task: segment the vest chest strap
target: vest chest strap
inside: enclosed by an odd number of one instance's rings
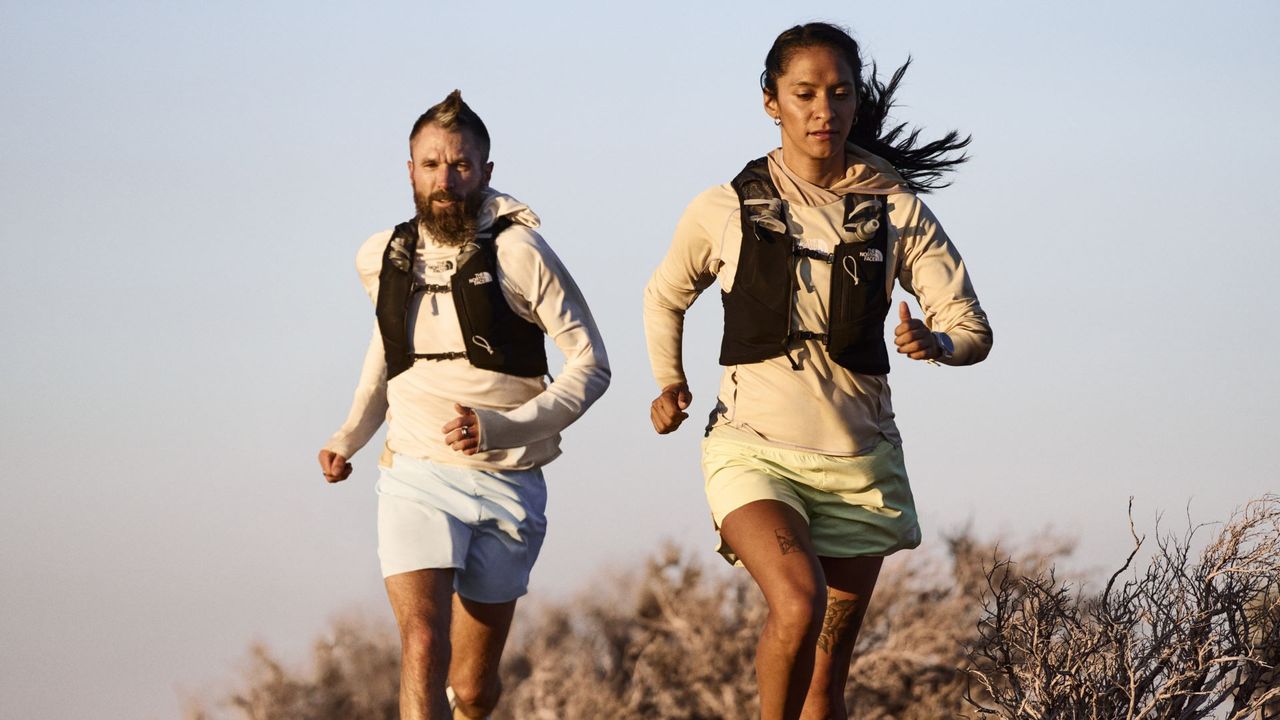
[[[418,294],[422,293],[429,294],[439,294],[450,293],[452,288],[450,284],[415,284],[411,289],[411,294]]]
[[[462,359],[467,357],[466,352],[457,351],[452,352],[438,353],[415,353],[413,357],[415,361],[419,360],[438,361],[457,359]]]
[[[793,344],[798,341],[818,340],[825,343],[828,339],[828,334],[808,331],[793,331],[787,336],[788,345]]]
[[[830,264],[834,262],[834,254],[802,246],[797,243],[793,245],[792,253],[796,256],[822,261]]]

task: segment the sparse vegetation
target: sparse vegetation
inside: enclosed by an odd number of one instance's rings
[[[185,720],[210,720],[214,718],[231,717],[255,720],[392,720],[398,719],[399,653],[398,634],[390,624],[349,617],[336,620],[330,631],[314,643],[310,667],[301,673],[290,670],[265,646],[256,643],[249,650],[249,664],[242,687],[231,692],[212,710],[192,698]]]
[[[1130,570],[1145,540],[1134,533],[1135,548],[1097,596],[1082,594],[1049,573],[1018,577],[1003,571],[1009,562],[998,563],[988,574],[989,586],[971,673],[986,696],[971,702],[980,714],[1001,718],[1071,718],[1145,720],[1195,720],[1217,716],[1232,720],[1277,715],[1280,692],[1275,668],[1280,661],[1280,496],[1268,496],[1249,503],[1215,531],[1198,554],[1192,554],[1198,535],[1207,531],[1207,526],[1192,527],[1180,535],[1159,535],[1146,570]]]
[[[1090,593],[1081,579],[1062,580],[1055,568],[1071,549],[1065,541],[1024,550],[1014,560],[966,531],[946,540],[946,554],[911,553],[895,559],[883,575],[863,628],[846,695],[858,720],[918,720],[961,717],[1143,719],[1280,718],[1276,668],[1280,660],[1280,495],[1253,501],[1221,526],[1192,528],[1178,536],[1160,535],[1144,570],[1133,567],[1143,541],[1135,535],[1135,552],[1098,592]],[[503,664],[505,697],[495,717],[522,720],[710,720],[756,716],[752,655],[766,608],[746,573],[714,570],[679,549],[667,548],[631,577],[609,583],[612,593],[595,592],[569,603],[526,607]],[[188,720],[228,717],[262,720],[385,720],[397,717],[398,645],[393,627],[343,619],[316,644],[309,669],[292,673],[264,647],[254,647],[244,684],[214,708],[193,707]],[[1196,555],[1191,549],[1198,538],[1205,548]]]

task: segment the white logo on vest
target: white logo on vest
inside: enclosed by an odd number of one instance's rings
[[[476,286],[492,282],[494,277],[487,271],[483,271],[471,277],[468,281],[471,285]]]
[[[884,257],[882,251],[877,248],[871,248],[861,252],[860,255],[861,259],[868,262],[884,262]]]

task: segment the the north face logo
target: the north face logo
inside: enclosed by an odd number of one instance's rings
[[[884,257],[882,251],[876,248],[871,248],[861,252],[860,255],[861,259],[868,262],[884,262]]]
[[[492,282],[494,277],[487,271],[483,271],[471,277],[468,281],[471,285],[476,286]]]

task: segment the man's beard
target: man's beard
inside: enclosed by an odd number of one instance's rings
[[[478,189],[460,197],[446,190],[438,190],[427,196],[414,191],[414,198],[417,211],[417,217],[436,242],[448,246],[460,246],[475,239],[479,211],[485,196],[484,189]],[[431,204],[437,200],[453,200],[455,204],[438,210]]]

